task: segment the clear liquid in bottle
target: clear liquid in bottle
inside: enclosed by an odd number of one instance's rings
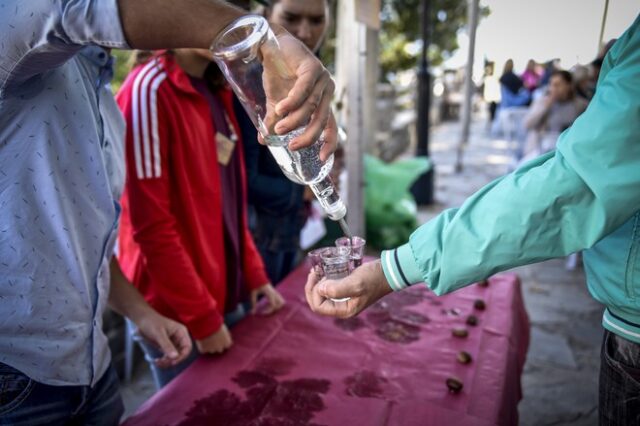
[[[265,136],[265,142],[271,153],[280,167],[288,178],[296,183],[309,185],[317,183],[323,180],[329,173],[333,166],[334,158],[332,154],[324,163],[320,158],[320,153],[323,143],[321,139],[310,146],[294,151],[289,150],[288,146],[290,141],[304,132],[304,128],[300,128],[285,135],[278,136],[274,135]]]

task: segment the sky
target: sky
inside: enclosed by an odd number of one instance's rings
[[[496,62],[499,72],[507,58],[514,59],[516,71],[521,71],[530,57],[540,62],[553,58],[561,58],[561,67],[568,68],[577,63],[587,63],[596,57],[605,0],[480,0],[480,4],[491,8],[491,14],[480,22],[477,33],[474,77],[480,77],[482,73],[482,62],[485,57]],[[640,0],[610,0],[604,35],[605,42],[610,39],[621,35],[633,22],[640,12]],[[459,34],[460,49],[445,64],[449,67],[459,67],[465,65],[467,58],[468,37],[465,31]]]

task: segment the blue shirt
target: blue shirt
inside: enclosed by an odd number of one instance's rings
[[[20,370],[36,381],[52,385],[93,385],[102,377],[110,361],[107,339],[102,330],[102,316],[109,293],[109,262],[115,239],[120,196],[124,178],[123,150],[124,124],[107,84],[112,74],[110,56],[101,48],[83,46],[127,47],[120,22],[116,0],[2,0],[0,7],[0,361]]]

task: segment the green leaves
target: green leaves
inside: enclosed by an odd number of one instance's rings
[[[382,14],[381,53],[382,75],[405,70],[416,66],[419,49],[420,44],[411,47],[411,43],[421,40],[421,20],[422,0],[383,0]],[[434,66],[440,65],[443,61],[454,53],[458,49],[457,36],[459,31],[463,30],[467,23],[467,0],[430,0],[431,4],[430,31],[431,44],[428,52],[430,64]],[[490,12],[488,7],[481,7],[481,17],[487,16]]]

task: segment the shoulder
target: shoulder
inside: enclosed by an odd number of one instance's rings
[[[136,66],[127,77],[117,95],[116,98],[121,108],[126,112],[127,109],[136,109],[143,105],[156,104],[161,97],[166,96],[167,77],[168,75],[165,62],[159,58],[154,58],[146,63]]]
[[[158,88],[166,79],[168,75],[166,60],[165,62],[162,57],[157,57],[151,59],[148,61],[133,68],[126,78],[119,93],[139,93],[143,91],[147,91],[152,88]]]
[[[144,64],[140,65],[133,70],[130,77],[131,91],[135,94],[143,94],[153,90],[153,91],[157,91],[160,86],[164,83],[168,75],[166,62],[161,58],[154,58]]]

